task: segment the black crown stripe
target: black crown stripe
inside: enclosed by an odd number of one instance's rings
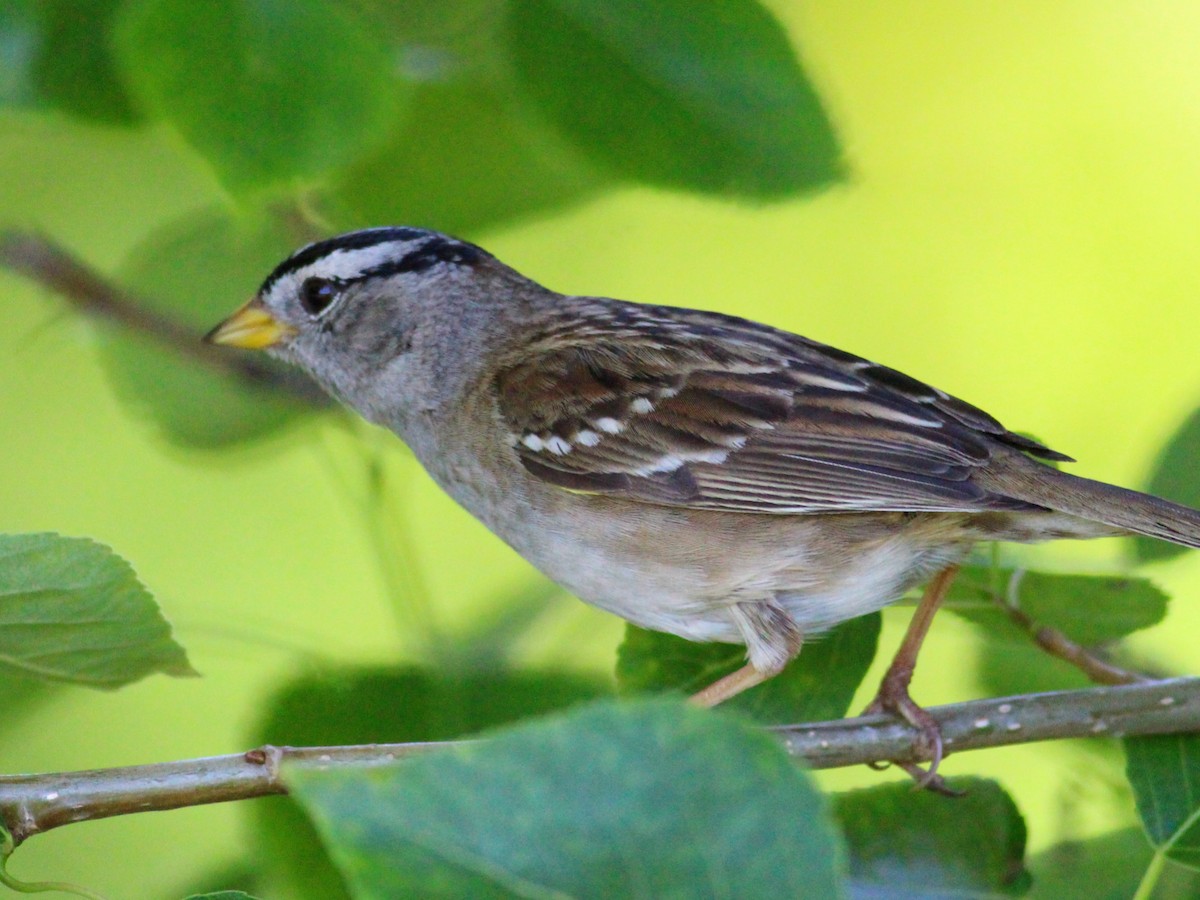
[[[408,227],[381,227],[351,232],[311,244],[301,249],[279,264],[264,281],[259,293],[267,293],[279,279],[310,264],[323,257],[337,251],[363,249],[383,243],[398,241],[413,241],[432,234],[424,229]]]
[[[405,272],[417,272],[424,271],[440,263],[473,265],[488,254],[480,248],[469,243],[436,235],[399,259],[380,264],[364,272],[362,278],[387,276]]]

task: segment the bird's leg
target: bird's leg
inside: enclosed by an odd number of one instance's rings
[[[912,700],[909,689],[919,651],[927,634],[933,618],[944,599],[958,571],[958,565],[951,565],[937,574],[928,585],[915,611],[900,647],[883,678],[877,696],[864,711],[864,715],[887,712],[897,715],[914,727],[920,734],[919,748],[930,756],[929,769],[924,769],[913,763],[898,763],[918,782],[918,786],[953,793],[936,773],[943,756],[943,747],[940,729],[932,716]]]
[[[749,660],[745,666],[723,677],[692,696],[689,702],[704,707],[712,707],[777,675],[800,651],[803,641],[803,636],[799,627],[785,610],[772,601],[738,602],[730,607],[730,614],[747,644]]]
[[[703,707],[712,707],[732,697],[773,677],[777,672],[759,670],[751,662],[716,681],[700,691],[692,695],[689,699],[692,704]]]

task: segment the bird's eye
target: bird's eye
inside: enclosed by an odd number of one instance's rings
[[[299,293],[300,304],[309,315],[317,316],[326,310],[337,298],[340,292],[341,288],[337,282],[315,277],[309,277],[302,283]]]

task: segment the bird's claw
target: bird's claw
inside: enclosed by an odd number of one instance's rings
[[[915,763],[903,761],[878,762],[870,764],[872,768],[882,769],[893,763],[904,769],[916,782],[915,789],[926,789],[948,796],[959,796],[963,793],[950,788],[937,771],[944,756],[944,747],[940,728],[936,720],[912,699],[908,690],[912,671],[890,670],[884,678],[877,696],[864,711],[863,715],[888,714],[901,718],[915,729],[917,734],[913,749],[916,756],[929,759],[928,769]]]

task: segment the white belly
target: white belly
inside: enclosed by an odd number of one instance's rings
[[[943,516],[898,517],[894,514],[847,514],[834,517],[706,512],[574,494],[535,480],[515,463],[501,483],[492,483],[486,496],[480,493],[475,458],[426,458],[418,452],[435,478],[452,496],[532,564],[582,600],[644,627],[699,641],[745,642],[729,610],[737,602],[770,601],[784,608],[804,634],[812,634],[883,607],[899,598],[909,587],[966,553],[970,545],[949,540]]]

